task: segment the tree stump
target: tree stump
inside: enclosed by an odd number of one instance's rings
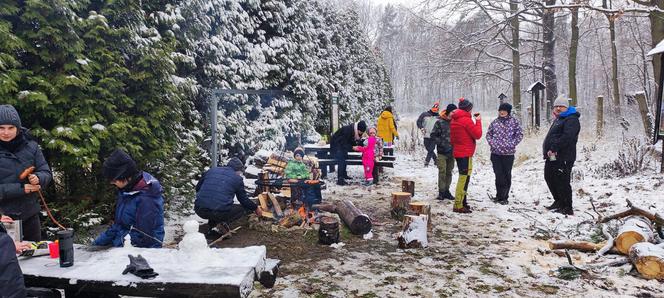
[[[413,202],[409,203],[409,210],[413,212],[416,215],[426,215],[428,219],[427,222],[427,230],[430,231],[432,230],[432,225],[430,204],[425,202],[415,201],[417,202]]]
[[[415,183],[414,181],[406,180],[402,180],[402,192],[406,192],[411,194],[412,197],[414,197],[415,187]]]
[[[407,192],[392,192],[391,211],[391,215],[394,219],[399,220],[403,220],[404,216],[409,208],[409,204],[411,199],[411,194]]]
[[[632,245],[629,252],[629,258],[643,277],[647,279],[655,279],[664,280],[664,249],[661,248],[651,243],[643,242]]]
[[[365,214],[360,211],[351,201],[347,200],[343,200],[336,203],[336,212],[354,235],[363,235],[371,231],[372,224],[370,218]]]
[[[653,228],[650,221],[644,217],[640,216],[631,216],[626,219],[625,224],[621,227],[615,240],[615,248],[621,253],[627,255],[629,252],[632,245],[641,242],[651,242],[654,237]]]
[[[332,217],[326,216],[320,217],[319,236],[319,243],[329,245],[339,242],[339,223],[337,219]]]
[[[412,248],[422,248],[428,246],[427,233],[427,229],[426,227],[428,219],[425,215],[406,215],[404,218],[404,223],[402,232],[399,233],[398,239],[398,247],[403,249]]]

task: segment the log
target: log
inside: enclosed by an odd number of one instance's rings
[[[399,220],[403,220],[404,216],[408,209],[411,198],[411,194],[407,192],[392,192],[391,211],[391,216],[395,219]]]
[[[302,220],[302,217],[296,212],[293,213],[288,215],[279,220],[279,225],[286,228],[289,228],[296,225],[300,224]]]
[[[350,230],[352,234],[359,235],[363,235],[371,231],[372,224],[370,218],[356,207],[354,205],[351,201],[347,200],[343,200],[336,203],[336,211],[337,213]]]
[[[415,187],[415,183],[414,181],[406,180],[402,180],[402,192],[406,192],[411,194],[412,197],[414,197]]]
[[[282,210],[279,202],[273,194],[268,192],[267,194],[272,203],[275,213],[278,217],[279,217],[283,216],[283,212]]]
[[[269,211],[268,200],[270,200],[268,195],[269,194],[265,192],[258,195],[258,197],[259,203],[262,210],[263,211]]]
[[[631,261],[635,266],[640,274],[647,279],[653,279],[664,280],[664,249],[661,248],[651,243],[643,242],[634,244],[630,249],[629,253],[629,257]]]
[[[319,243],[329,245],[339,242],[339,235],[340,237],[339,228],[339,223],[337,219],[332,217],[326,216],[320,217],[319,236]]]
[[[602,248],[604,244],[600,244],[584,241],[573,241],[568,240],[564,241],[549,241],[548,243],[550,250],[565,249],[571,249],[580,251],[585,252],[596,252]]]
[[[428,246],[426,222],[429,221],[425,215],[406,215],[404,218],[404,222],[403,229],[397,238],[398,242],[398,247],[403,249],[412,248],[423,248]]]
[[[632,216],[627,218],[624,225],[619,230],[618,235],[615,239],[615,248],[621,253],[627,255],[632,245],[641,242],[651,242],[654,238],[653,228],[650,221],[646,218],[641,216]]]
[[[330,204],[313,204],[312,207],[313,210],[318,210],[327,212],[336,213],[336,205]]]
[[[426,215],[428,219],[427,222],[427,230],[430,231],[432,230],[432,225],[430,204],[425,202],[415,201],[417,202],[413,202],[409,203],[409,210],[415,214],[416,215]]]

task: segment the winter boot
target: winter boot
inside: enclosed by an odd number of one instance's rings
[[[446,199],[445,197],[445,193],[440,191],[439,190],[438,197],[437,195],[436,200],[441,200],[441,201]]]
[[[554,201],[554,203],[549,206],[544,207],[548,210],[555,210],[561,208],[561,203],[560,205],[559,201]]]
[[[455,199],[455,197],[451,194],[449,190],[446,190],[443,194],[443,198],[445,199],[454,201]]]
[[[508,204],[508,200],[506,199],[499,199],[501,200],[496,200],[495,202],[502,205],[506,205]]]
[[[562,207],[558,209],[553,210],[555,211],[554,212],[560,213],[566,215],[574,215],[573,209],[570,207]]]
[[[472,212],[469,208],[465,207],[461,208],[453,208],[453,212],[458,213],[472,213]]]

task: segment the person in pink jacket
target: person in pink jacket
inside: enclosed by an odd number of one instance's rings
[[[377,132],[376,128],[373,127],[368,130],[369,137],[365,140],[365,146],[355,146],[354,149],[356,151],[362,152],[362,161],[364,170],[365,178],[365,185],[368,186],[373,184],[373,173],[375,162],[376,155],[375,154],[375,149],[378,144],[379,140],[376,136]]]

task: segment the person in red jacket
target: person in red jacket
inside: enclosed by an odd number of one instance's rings
[[[470,101],[463,98],[459,99],[458,109],[453,112],[450,127],[450,138],[453,149],[453,156],[456,161],[459,175],[456,187],[455,200],[453,211],[459,213],[471,213],[470,207],[467,203],[466,196],[472,170],[472,158],[475,152],[476,146],[476,141],[480,139],[482,135],[482,127],[480,115],[476,113],[473,121],[471,113],[473,105]]]

